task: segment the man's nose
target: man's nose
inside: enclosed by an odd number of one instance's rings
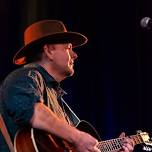
[[[74,60],[78,58],[77,52],[76,54],[72,49],[72,53],[71,56]]]

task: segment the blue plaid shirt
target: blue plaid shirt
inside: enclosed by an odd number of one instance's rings
[[[1,113],[3,117],[10,135],[13,142],[16,133],[19,128],[29,126],[30,124],[29,122],[33,114],[34,110],[34,105],[35,103],[43,100],[46,102],[47,98],[47,96],[44,91],[46,87],[42,81],[45,81],[45,85],[46,84],[48,88],[54,88],[60,91],[57,91],[59,99],[60,101],[62,98],[63,93],[64,95],[64,91],[59,87],[59,83],[52,78],[47,72],[44,68],[37,64],[32,63],[34,64],[29,64],[22,67],[16,70],[9,74],[5,80],[3,82],[1,86],[0,95],[0,113]],[[0,131],[0,152],[9,152],[7,145]],[[78,123],[78,122],[71,113],[68,110],[67,114],[68,112],[70,118],[74,123]],[[42,77],[39,76],[40,72],[42,76]],[[43,76],[43,80],[42,79]]]

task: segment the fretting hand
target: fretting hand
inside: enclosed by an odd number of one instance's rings
[[[123,131],[120,136],[118,137],[123,138],[124,136],[125,138],[124,139],[122,149],[117,152],[132,152],[134,149],[134,141],[131,139],[127,137],[126,137],[125,136],[125,134]]]

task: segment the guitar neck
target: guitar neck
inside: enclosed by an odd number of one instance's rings
[[[123,145],[123,142],[125,137],[121,138],[119,138],[108,140],[103,141],[99,142],[98,146],[97,146],[101,151],[102,152],[110,152],[121,149]],[[128,137],[130,138],[134,141],[135,145],[143,143],[143,141],[140,135],[133,135]]]

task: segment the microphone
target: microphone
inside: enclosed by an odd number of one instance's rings
[[[149,30],[152,28],[152,19],[149,17],[145,17],[141,19],[140,23],[141,27]]]

